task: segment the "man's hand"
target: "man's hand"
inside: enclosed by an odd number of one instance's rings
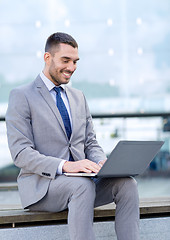
[[[92,173],[90,172],[98,173],[98,172],[101,168],[101,166],[87,159],[83,159],[85,160],[74,161],[76,162],[68,161],[66,161],[63,166],[63,172],[67,172],[74,173],[79,172]],[[101,162],[103,162],[102,160]]]
[[[107,160],[103,160],[98,163],[98,164],[101,168],[103,166],[106,161]]]

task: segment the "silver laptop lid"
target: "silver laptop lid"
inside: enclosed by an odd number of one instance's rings
[[[99,177],[116,177],[135,176],[141,174],[144,172],[150,163],[156,155],[160,149],[164,142],[162,141],[120,141],[113,150],[109,156],[108,160],[106,162],[97,175]]]

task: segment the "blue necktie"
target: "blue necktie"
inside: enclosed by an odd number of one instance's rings
[[[63,121],[67,135],[69,140],[70,140],[71,135],[72,131],[71,126],[69,115],[65,105],[61,97],[61,87],[54,87],[54,89],[56,92],[56,98],[57,106]],[[70,152],[70,156],[69,161],[74,161],[73,157],[72,156]]]

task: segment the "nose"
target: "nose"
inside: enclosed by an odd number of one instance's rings
[[[76,70],[76,64],[74,62],[70,61],[67,67],[67,70],[73,72]]]

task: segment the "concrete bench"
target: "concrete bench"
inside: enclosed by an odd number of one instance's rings
[[[20,208],[15,208],[17,209],[0,210],[0,229],[8,227],[10,228],[26,226],[37,226],[54,224],[62,224],[67,222],[67,214],[68,214],[67,210],[65,211],[60,212],[56,213],[44,212],[32,212],[28,210],[24,210]],[[151,218],[166,217],[170,217],[170,197],[165,197],[163,198],[149,198],[141,199],[140,202],[140,218]],[[94,209],[94,220],[95,222],[106,221],[113,221],[115,216],[115,204],[109,204],[104,206],[100,207]]]

